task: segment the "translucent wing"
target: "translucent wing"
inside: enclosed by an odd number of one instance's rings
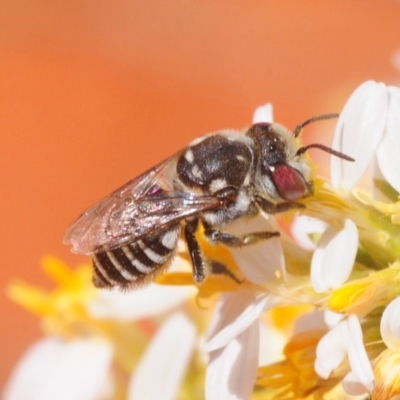
[[[90,254],[114,249],[138,240],[143,237],[161,230],[177,223],[183,219],[205,211],[209,211],[222,207],[219,199],[212,195],[202,195],[189,192],[173,190],[173,178],[177,159],[177,155],[175,155],[121,187],[85,211],[67,230],[63,240],[64,244],[71,244],[73,253]]]

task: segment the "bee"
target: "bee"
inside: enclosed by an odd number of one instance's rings
[[[293,132],[278,123],[257,123],[243,131],[223,130],[196,138],[185,148],[126,184],[85,211],[67,230],[64,237],[64,244],[72,244],[72,252],[92,256],[94,272],[93,282],[96,287],[105,288],[115,287],[134,288],[149,282],[168,268],[176,252],[178,240],[182,233],[187,245],[193,268],[193,278],[196,283],[202,283],[210,269],[195,235],[201,224],[206,239],[213,243],[220,243],[232,247],[241,247],[278,236],[280,232],[262,231],[237,236],[224,232],[224,226],[240,218],[256,215],[262,211],[268,214],[274,214],[305,207],[298,200],[313,194],[311,172],[305,153],[311,148],[317,148],[349,161],[354,159],[320,144],[300,145],[298,137],[305,126],[312,122],[337,117],[339,114],[327,114],[314,117],[297,126]]]

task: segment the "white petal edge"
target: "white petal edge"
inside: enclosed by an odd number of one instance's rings
[[[347,321],[349,332],[349,345],[348,354],[350,366],[353,373],[352,375],[359,383],[365,387],[367,391],[372,391],[373,387],[374,374],[363,342],[363,336],[361,326],[357,316],[353,314],[348,316]]]
[[[113,352],[112,346],[108,342],[96,340],[75,340],[67,343],[55,338],[45,338],[36,343],[29,349],[15,369],[4,393],[4,400],[71,400],[91,400],[104,394],[105,384],[109,383],[109,375]]]
[[[328,379],[332,371],[340,365],[340,364],[345,358],[347,354],[349,339],[349,331],[347,321],[345,320],[340,322],[332,329],[325,334],[320,340],[317,346],[316,353],[316,358],[314,366],[316,372],[321,378]]]
[[[380,327],[381,335],[384,342],[386,346],[390,349],[394,351],[399,350],[400,346],[400,317],[399,319],[400,311],[400,297],[398,297],[390,303],[385,309],[382,315]]]
[[[343,378],[342,383],[343,388],[346,393],[352,396],[361,396],[367,394],[368,392],[367,388],[362,384],[359,382],[358,377],[354,372],[355,371],[351,371]],[[365,399],[365,396],[361,398]]]
[[[153,400],[157,399],[170,400],[175,399],[182,380],[194,351],[196,338],[196,330],[194,325],[183,313],[177,312],[164,322],[150,343],[131,377],[128,388],[128,400]]]
[[[245,330],[255,321],[259,318],[262,313],[273,306],[273,299],[272,295],[260,294],[256,295],[252,290],[241,290],[236,292],[222,295],[217,308],[214,314],[210,329],[207,335],[208,340],[204,347],[204,352],[211,352],[226,346],[237,336]]]
[[[367,81],[358,87],[349,98],[340,116],[335,130],[333,142],[333,149],[337,150],[354,158],[356,162],[349,162],[334,156],[331,157],[331,176],[332,184],[336,189],[340,188],[349,191],[357,183],[364,173],[370,162],[383,135],[389,103],[389,99],[387,87],[382,83],[378,83],[373,81]]]
[[[318,294],[327,290],[336,288],[342,285],[347,280],[351,273],[356,255],[358,246],[358,231],[356,226],[352,220],[346,218],[342,228],[338,230],[335,226],[327,229],[321,238],[313,255],[311,265],[311,282],[314,289]]]
[[[171,310],[187,301],[190,297],[195,295],[196,291],[195,287],[182,287],[152,284],[143,290],[130,291],[128,293],[117,290],[99,291],[98,295],[85,306],[92,317],[100,319],[111,319],[124,321],[129,320],[136,320],[156,316]]]
[[[268,122],[273,122],[273,107],[271,103],[266,103],[265,105],[257,107],[253,115],[253,119],[252,120],[253,124],[257,123]]]
[[[383,175],[390,185],[400,193],[400,175],[398,172],[400,169],[400,159],[399,155],[400,143],[400,89],[396,87],[389,87],[389,106],[385,133],[377,151],[377,158],[380,169]]]
[[[206,373],[206,400],[245,400],[249,399],[253,388],[257,372],[259,347],[259,325],[258,321],[254,321],[247,329],[227,344],[224,348],[211,352],[209,356],[209,362]]]

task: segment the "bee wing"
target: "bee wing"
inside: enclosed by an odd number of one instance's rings
[[[73,253],[90,254],[114,249],[137,240],[148,235],[159,231],[177,223],[183,219],[201,212],[217,209],[221,206],[220,200],[212,195],[202,195],[189,192],[172,190],[174,168],[176,164],[177,156],[175,155],[121,187],[85,211],[67,230],[63,240],[64,244],[71,244]]]

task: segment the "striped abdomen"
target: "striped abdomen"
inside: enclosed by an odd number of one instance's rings
[[[180,226],[176,225],[163,233],[146,237],[142,239],[122,247],[105,252],[98,253],[93,255],[93,261],[94,273],[93,282],[95,286],[100,288],[117,286],[127,288],[137,286],[150,281],[167,267],[174,253],[180,233]]]

